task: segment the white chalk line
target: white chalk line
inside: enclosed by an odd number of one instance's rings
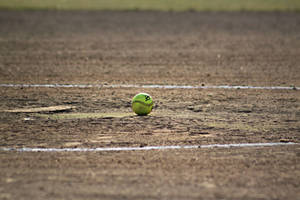
[[[232,86],[228,85],[210,86],[203,86],[181,85],[150,85],[120,84],[112,84],[108,85],[94,84],[0,84],[0,87],[20,87],[25,88],[32,87],[53,88],[135,88],[156,89],[249,89],[270,90],[299,90],[300,88],[300,87],[290,86],[291,87],[277,86]]]
[[[216,148],[232,148],[253,147],[263,147],[278,146],[295,145],[299,145],[299,143],[296,143],[290,142],[288,143],[252,143],[230,144],[218,144],[202,145],[198,145],[176,146],[156,146],[134,147],[114,147],[92,148],[30,148],[26,147],[22,148],[0,148],[0,151],[6,151],[27,152],[94,152],[115,151],[138,151],[159,150],[181,149],[195,149]]]

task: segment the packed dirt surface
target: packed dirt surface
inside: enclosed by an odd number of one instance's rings
[[[10,12],[0,11],[0,53],[1,57],[0,72],[1,82],[10,83],[113,83],[167,84],[220,85],[296,85],[300,85],[299,51],[300,47],[299,25],[300,17],[299,13],[197,13],[193,12],[175,13],[153,12],[40,12]]]
[[[50,106],[61,105],[71,105],[75,107],[71,112],[63,113],[1,113],[1,141],[6,141],[0,146],[13,147],[29,146],[34,147],[88,147],[124,146],[165,145],[177,145],[221,143],[270,142],[300,142],[299,101],[299,92],[293,90],[289,91],[233,90],[165,90],[151,89],[143,90],[152,95],[155,102],[154,110],[151,115],[143,117],[137,116],[131,111],[131,99],[140,89],[91,89],[15,88],[1,88],[1,95],[2,107],[6,109]],[[116,117],[98,117],[98,113],[116,113]],[[127,112],[128,116],[124,116]]]
[[[297,199],[300,195],[300,145],[265,147],[224,148],[107,152],[26,152],[4,151],[3,148],[37,147],[43,148],[144,147],[148,146],[221,144],[291,142],[300,143],[300,90],[210,89],[159,89],[95,87],[83,88],[5,87],[0,87],[0,199],[291,199]],[[209,13],[185,12],[181,13],[155,12],[21,11],[0,11],[0,84],[97,84],[101,85],[126,84],[205,85],[300,86],[300,13]],[[152,114],[143,117],[135,115],[131,110],[131,98],[139,92],[148,92],[152,97],[155,104]],[[42,107],[65,106],[73,109],[55,111],[38,111]],[[23,110],[33,109],[32,114]]]
[[[223,149],[152,151],[84,153],[21,153],[11,152],[1,153],[1,199],[130,199],[235,199],[299,199],[299,157],[300,151],[299,147],[284,147],[245,149]]]

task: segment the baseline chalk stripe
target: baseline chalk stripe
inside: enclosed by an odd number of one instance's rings
[[[252,143],[230,144],[221,144],[201,145],[179,146],[157,146],[135,147],[119,147],[97,148],[25,148],[27,147],[21,148],[0,148],[0,151],[6,151],[27,152],[91,152],[112,151],[137,151],[158,150],[179,149],[191,149],[212,148],[232,148],[253,147],[259,147],[278,146],[295,145],[299,145],[299,143],[294,143],[291,142],[287,143]]]
[[[276,86],[231,86],[227,85],[213,86],[202,86],[180,85],[134,85],[128,84],[130,85],[122,84],[103,85],[97,84],[93,85],[89,84],[0,84],[0,87],[24,87],[22,88],[30,87],[34,87],[55,88],[144,88],[149,89],[153,88],[164,89],[249,89],[270,90],[299,90],[300,88],[300,87],[290,86],[292,87]]]

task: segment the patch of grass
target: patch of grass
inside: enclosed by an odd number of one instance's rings
[[[300,11],[300,0],[25,0],[0,0],[0,9],[19,10],[146,10],[175,11],[185,11],[189,10],[200,11],[271,11]]]

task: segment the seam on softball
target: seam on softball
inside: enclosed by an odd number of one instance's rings
[[[146,103],[142,101],[138,100],[135,100],[131,103],[140,103],[146,106],[152,106],[153,104],[153,102],[152,102],[149,104]]]

